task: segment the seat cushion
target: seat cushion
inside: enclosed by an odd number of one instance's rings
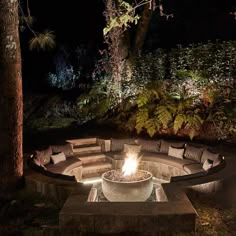
[[[159,140],[149,140],[141,139],[137,139],[136,143],[140,145],[141,145],[141,151],[154,152],[158,152],[160,151],[160,147],[161,141]]]
[[[175,148],[171,146],[169,146],[168,156],[171,156],[177,158],[183,159],[183,155],[185,150],[184,148]]]
[[[139,154],[141,151],[141,145],[135,144],[124,144],[124,151],[123,149],[124,153],[135,153]]]
[[[202,169],[202,164],[200,163],[196,163],[192,164],[189,164],[184,166],[184,170],[189,174],[193,174],[197,173],[204,172],[203,167]]]
[[[202,168],[206,171],[210,170],[209,169],[213,167],[213,161],[212,160],[206,159],[204,163],[203,164]]]
[[[203,151],[202,157],[201,159],[201,163],[203,163],[207,160],[212,160],[213,162],[214,167],[218,161],[219,162],[220,162],[222,158],[220,156],[218,153],[211,152],[211,151],[206,149],[206,150]]]
[[[82,162],[76,158],[74,157],[70,157],[63,161],[62,161],[56,164],[50,164],[46,165],[47,170],[54,173],[61,174],[65,174],[74,168],[75,168],[82,165]]]
[[[116,139],[112,138],[111,141],[111,151],[123,151],[124,148],[124,144],[135,144],[135,140],[130,138],[131,139]]]
[[[142,156],[141,161],[159,162],[164,164],[176,167],[182,169],[186,165],[195,163],[194,161],[186,159],[182,159],[169,156],[167,154],[159,153],[150,153],[144,152]]]
[[[185,150],[184,154],[184,158],[189,159],[195,161],[199,163],[201,162],[202,152],[203,154],[204,148],[202,147],[198,147],[187,144]]]
[[[169,147],[171,146],[177,148],[184,148],[185,143],[184,142],[174,141],[161,140],[160,151],[162,153],[168,153]]]
[[[65,161],[66,160],[66,156],[65,156],[64,152],[60,152],[60,153],[52,155],[51,154],[51,159],[54,165],[55,164],[56,164],[62,161]]]

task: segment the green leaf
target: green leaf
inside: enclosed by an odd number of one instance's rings
[[[158,118],[158,119],[163,126],[163,128],[167,128],[170,121],[172,121],[172,115],[168,109],[168,106],[167,106],[161,105],[163,106],[158,106],[156,113]]]
[[[147,121],[149,116],[148,111],[147,109],[142,109],[138,111],[136,118],[136,125],[135,127],[137,131],[137,133],[140,133],[143,128],[145,127],[146,121]]]
[[[186,116],[184,114],[178,114],[175,118],[173,127],[175,134],[179,131],[179,128],[180,130],[185,122],[186,118]]]
[[[159,125],[155,118],[151,118],[153,119],[149,119],[145,124],[145,128],[147,129],[147,132],[151,138],[156,132],[159,127]]]

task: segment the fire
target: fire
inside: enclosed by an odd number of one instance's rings
[[[139,153],[133,152],[129,152],[125,155],[127,155],[127,157],[124,161],[124,164],[122,168],[122,172],[124,176],[129,176],[135,174],[138,168],[139,161],[138,154]]]

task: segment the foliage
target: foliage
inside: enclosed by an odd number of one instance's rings
[[[135,9],[143,5],[143,4],[147,4],[151,1],[147,0],[146,0],[139,2],[135,2],[135,6],[132,6],[129,2],[121,0],[118,0],[118,10],[119,8],[118,15],[117,13],[115,17],[114,14],[109,20],[108,24],[106,26],[103,30],[103,34],[105,35],[114,28],[117,27],[124,28],[126,29],[131,23],[137,24],[140,17],[139,15],[135,14]]]
[[[73,117],[79,124],[84,123],[92,119],[105,120],[109,119],[115,122],[118,126],[130,131],[140,133],[146,133],[152,136],[158,134],[181,135],[188,135],[191,139],[197,136],[204,138],[208,133],[212,138],[225,139],[236,135],[236,86],[235,82],[236,70],[232,63],[236,63],[235,51],[236,46],[235,42],[229,42],[218,44],[200,45],[183,48],[174,49],[169,52],[160,49],[154,52],[144,54],[138,57],[135,64],[132,67],[132,74],[129,81],[122,80],[118,83],[110,77],[109,70],[106,69],[108,57],[104,56],[103,64],[98,65],[94,74],[94,85],[91,90],[79,97],[75,103],[65,103],[54,106],[51,113],[60,117]],[[216,61],[216,56],[211,54],[212,48],[218,48],[219,52]],[[127,78],[126,73],[122,73],[122,77]],[[212,134],[209,129],[214,131]]]
[[[66,66],[62,67],[60,71],[56,74],[50,73],[48,74],[48,78],[49,84],[53,87],[57,88],[61,88],[63,90],[68,90],[73,88],[76,86],[76,82],[79,80],[80,76],[80,75],[79,71],[75,72],[72,66]]]
[[[152,53],[146,53],[138,56],[134,65],[132,65],[132,74],[131,79],[135,80],[150,81],[157,81],[164,80],[166,77],[167,57],[165,50],[161,49],[159,49]]]
[[[60,117],[52,117],[48,118],[44,117],[39,117],[41,118],[35,118],[31,120],[31,121],[27,123],[26,128],[37,131],[43,131],[51,129],[60,129],[70,127],[74,122],[75,124],[76,120],[72,118]]]
[[[159,130],[173,129],[175,134],[179,132],[182,128],[188,128],[190,138],[194,137],[196,133],[200,129],[202,122],[200,115],[200,109],[193,106],[194,102],[193,98],[179,97],[181,98],[177,99],[169,94],[166,95],[163,83],[155,83],[151,82],[139,95],[137,98],[137,111],[131,115],[136,117],[136,123],[135,128],[138,133],[145,130],[151,137]]]
[[[30,50],[36,49],[37,50],[42,50],[51,49],[55,48],[56,45],[55,40],[55,36],[53,32],[51,31],[46,31],[42,33],[39,33],[35,34],[33,38],[29,41],[29,46]]]
[[[83,45],[79,45],[74,49],[68,48],[65,46],[61,46],[58,50],[54,57],[54,62],[55,70],[54,74],[53,72],[48,73],[47,81],[51,87],[58,88],[63,90],[67,90],[75,88],[81,88],[86,87],[86,84],[89,84],[93,80],[89,78],[91,73],[94,62],[94,56],[92,47],[90,48]]]
[[[225,83],[228,83],[235,77],[236,73],[235,65],[236,61],[236,41],[229,41],[227,42],[217,42],[215,43],[209,42],[206,44],[193,44],[189,46],[184,48],[180,46],[176,49],[172,49],[169,55],[170,61],[170,78],[175,79],[179,70],[186,70],[199,71],[204,72],[206,77],[210,79],[210,81],[215,82],[220,82],[225,79]]]
[[[30,50],[36,49],[37,50],[43,50],[54,49],[56,45],[54,32],[53,31],[45,30],[46,31],[40,33],[36,32],[33,28],[33,24],[35,21],[35,17],[32,16],[30,10],[29,3],[27,0],[26,3],[27,14],[25,14],[21,5],[22,3],[19,4],[20,15],[19,18],[19,25],[20,31],[24,31],[26,28],[31,32],[33,36],[30,40],[29,42],[29,46]]]

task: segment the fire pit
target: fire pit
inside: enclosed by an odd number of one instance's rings
[[[150,172],[143,170],[137,170],[140,158],[138,158],[138,153],[127,153],[127,157],[121,170],[113,170],[105,172],[102,176],[102,190],[104,195],[109,201],[124,202],[133,202],[146,201],[150,196],[152,192],[153,188],[152,175]]]

